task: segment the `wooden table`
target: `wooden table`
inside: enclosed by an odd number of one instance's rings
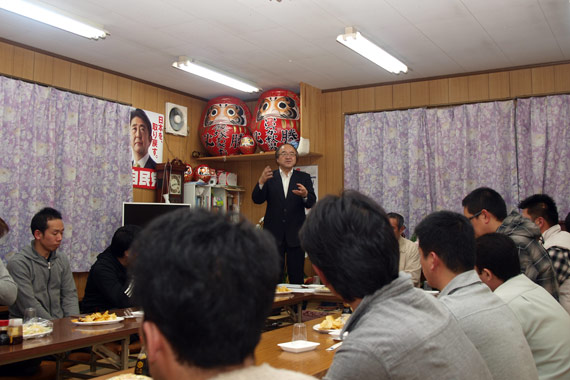
[[[130,335],[138,333],[142,319],[128,318],[119,323],[95,326],[77,326],[72,323],[70,317],[54,320],[53,331],[50,335],[42,338],[25,340],[22,344],[14,345],[0,346],[0,365],[50,355],[54,355],[64,353],[76,349],[94,346],[116,341],[121,341],[122,348],[120,359],[120,366],[124,369],[128,368],[128,360]],[[119,310],[118,315],[123,314]]]
[[[335,351],[328,351],[325,349],[336,343],[329,334],[320,333],[314,330],[313,326],[321,322],[325,318],[320,318],[306,322],[307,328],[307,337],[309,341],[319,342],[320,344],[315,350],[301,353],[291,353],[283,351],[277,344],[291,341],[293,326],[289,326],[271,331],[262,334],[260,342],[255,350],[255,361],[256,365],[267,363],[273,367],[287,369],[304,373],[321,379],[326,373],[332,362]],[[98,377],[93,380],[104,380],[121,374],[134,373],[134,368],[125,370]]]
[[[276,294],[273,305],[273,309],[284,307],[292,307],[296,306],[296,311],[292,310],[295,318],[298,322],[302,322],[302,305],[303,301],[314,301],[333,302],[342,303],[342,299],[332,293],[302,292],[304,293],[295,292],[293,289],[293,293],[284,295],[278,295]]]

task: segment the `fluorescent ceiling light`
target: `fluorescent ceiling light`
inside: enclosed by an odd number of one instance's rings
[[[344,29],[346,34],[342,34],[337,37],[337,41],[390,72],[397,74],[401,72],[406,73],[408,69],[406,65],[391,55],[386,52],[375,44],[361,35],[354,27],[348,27]]]
[[[177,68],[182,70],[233,88],[250,93],[260,91],[260,88],[256,87],[255,84],[249,82],[242,79],[236,79],[229,74],[205,64],[196,62],[195,60],[191,60],[184,56],[180,56],[178,60],[173,63],[173,67]]]
[[[61,29],[74,33],[87,38],[96,40],[100,38],[106,38],[107,32],[99,28],[80,22],[55,11],[50,10],[28,2],[20,0],[0,0],[0,8]]]

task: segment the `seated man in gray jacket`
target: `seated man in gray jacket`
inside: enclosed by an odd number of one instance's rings
[[[449,211],[439,211],[426,216],[414,230],[419,240],[420,260],[424,275],[431,286],[441,290],[438,298],[452,313],[465,333],[482,355],[494,379],[537,379],[538,375],[531,353],[520,324],[513,313],[505,303],[490,291],[488,287],[482,283],[474,268],[475,262],[475,240],[473,228],[467,218],[460,214]]]
[[[34,237],[30,244],[26,246],[9,260],[7,268],[18,287],[18,293],[15,304],[9,308],[10,318],[22,318],[26,308],[35,308],[38,317],[49,319],[56,319],[79,313],[78,299],[75,284],[68,259],[56,250],[61,244],[64,228],[61,213],[50,207],[41,210],[34,216],[31,222],[31,230]]]
[[[377,379],[435,380],[446,379],[492,379],[484,361],[447,309],[432,296],[414,287],[409,274],[403,273],[398,274],[399,256],[399,246],[387,216],[383,209],[371,199],[357,192],[344,192],[341,196],[328,196],[317,203],[309,214],[300,232],[301,244],[309,256],[316,272],[328,287],[350,305],[354,312],[344,327],[342,334],[349,332],[334,357],[333,363],[326,375],[326,379],[358,380]]]

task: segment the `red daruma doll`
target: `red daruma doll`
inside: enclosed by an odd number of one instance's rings
[[[253,137],[258,146],[264,151],[273,151],[285,143],[289,143],[297,148],[300,138],[300,113],[299,115],[300,104],[299,97],[291,91],[283,89],[273,89],[262,93],[259,99],[254,113],[255,119],[251,127]]]
[[[200,123],[199,132],[202,144],[209,154],[216,156],[234,155],[240,153],[240,142],[242,137],[251,135],[249,128],[251,121],[251,112],[245,103],[236,97],[224,96],[213,98],[208,102],[202,114]]]

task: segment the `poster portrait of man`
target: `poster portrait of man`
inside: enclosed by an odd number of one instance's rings
[[[130,116],[129,128],[130,136],[130,143],[132,154],[133,180],[133,186],[140,188],[156,188],[155,180],[156,176],[155,170],[157,162],[162,162],[162,157],[164,122],[164,115],[140,109],[132,109]]]

